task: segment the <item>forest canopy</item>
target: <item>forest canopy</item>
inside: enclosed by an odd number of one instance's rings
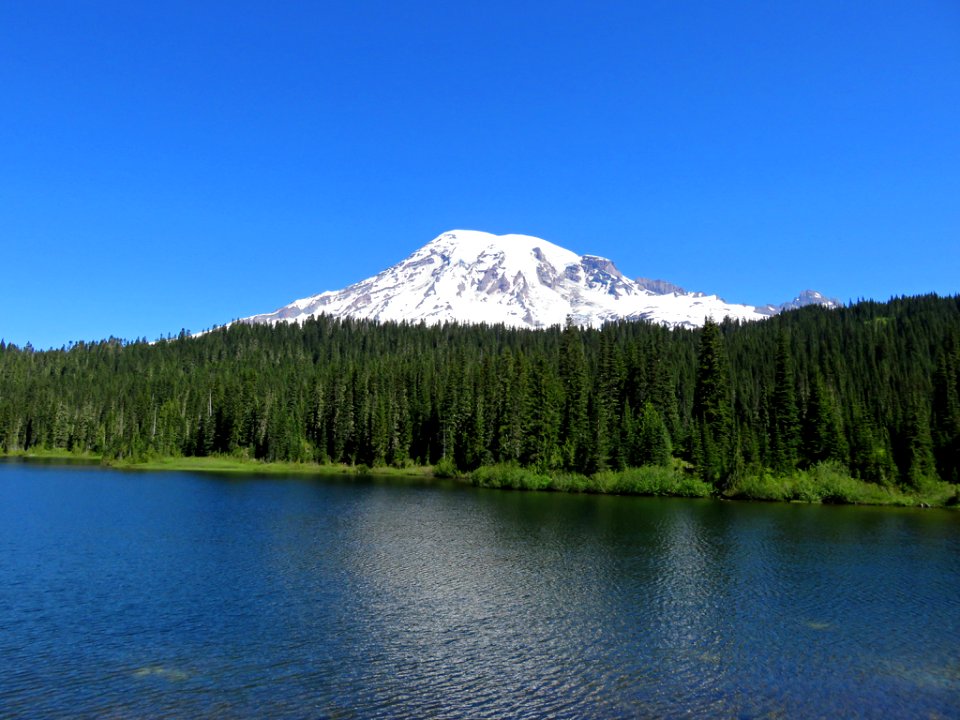
[[[108,458],[226,455],[276,461],[364,464],[370,467],[446,463],[464,471],[505,463],[544,472],[585,473],[681,462],[720,491],[745,472],[787,473],[829,461],[845,468],[852,476],[878,485],[918,488],[931,481],[960,482],[960,297],[925,296],[855,304],[838,310],[811,306],[756,323],[709,322],[701,329],[670,329],[643,322],[621,322],[590,330],[572,326],[530,331],[495,326],[386,324],[320,317],[300,325],[230,325],[193,338],[185,333],[153,343],[106,340],[42,352],[0,343],[0,451],[8,453],[41,448],[100,454]]]

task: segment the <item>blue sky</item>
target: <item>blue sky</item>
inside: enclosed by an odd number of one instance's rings
[[[499,2],[71,2],[6,0],[0,14],[0,338],[45,348],[83,339],[155,337],[209,327],[365,278],[399,260],[446,229],[461,228],[537,235],[576,251],[608,256],[629,276],[657,277],[745,303],[780,302],[809,286],[844,300],[929,292],[960,293],[960,5],[955,0],[719,2]]]

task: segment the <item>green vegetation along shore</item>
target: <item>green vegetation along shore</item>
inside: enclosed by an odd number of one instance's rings
[[[761,476],[744,476],[719,493],[712,485],[682,469],[648,466],[617,471],[603,471],[590,476],[568,473],[547,475],[516,466],[481,467],[470,474],[469,479],[475,486],[507,489],[696,498],[714,497],[741,500],[838,504],[886,505],[924,507],[956,507],[960,502],[957,486],[948,483],[934,482],[919,490],[907,493],[895,486],[884,487],[852,478],[836,465],[823,464],[806,471],[796,471],[789,475],[778,476],[768,473]]]
[[[30,452],[5,453],[0,456],[27,460],[98,463],[111,469],[137,471],[186,471],[237,474],[360,477],[455,480],[469,483],[476,487],[508,490],[694,498],[718,498],[749,501],[876,505],[911,507],[960,507],[960,488],[949,483],[933,482],[921,490],[908,493],[894,486],[884,487],[852,478],[835,464],[822,464],[808,471],[797,471],[787,476],[764,475],[742,477],[721,493],[678,462],[673,467],[647,466],[616,471],[601,471],[590,476],[566,472],[546,474],[516,465],[504,464],[480,467],[469,473],[458,472],[452,464],[441,462],[437,466],[375,467],[307,462],[271,462],[227,456],[169,457],[137,460],[109,460],[90,454],[77,454],[62,450],[38,448]]]

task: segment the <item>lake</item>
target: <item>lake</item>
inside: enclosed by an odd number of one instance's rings
[[[814,506],[508,492],[423,482],[119,472],[88,466],[0,462],[0,718],[355,718],[960,717],[960,514],[941,510]]]

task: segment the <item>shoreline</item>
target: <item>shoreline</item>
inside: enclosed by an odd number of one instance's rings
[[[472,472],[456,473],[439,471],[433,466],[412,465],[404,468],[381,466],[284,462],[272,462],[227,456],[190,456],[155,458],[141,461],[107,460],[101,455],[58,450],[34,449],[28,451],[0,452],[0,459],[88,464],[116,470],[139,472],[176,471],[229,474],[292,475],[322,477],[385,478],[454,481],[480,488],[504,490],[657,497],[704,498],[756,502],[773,502],[955,509],[960,506],[960,487],[942,483],[931,486],[927,492],[906,492],[898,488],[884,487],[842,475],[800,471],[790,476],[775,477],[769,474],[747,477],[723,493],[718,493],[698,478],[673,468],[650,467],[600,472],[588,477],[571,473],[540,474],[532,469],[515,466],[484,466]]]

